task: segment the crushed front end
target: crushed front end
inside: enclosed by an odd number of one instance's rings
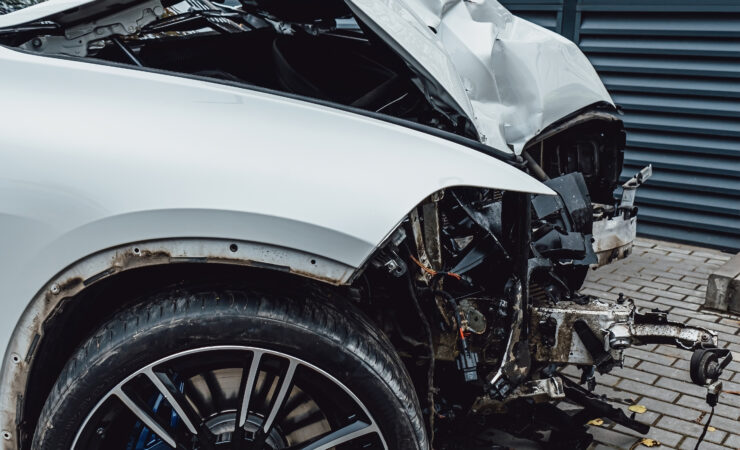
[[[631,418],[593,393],[599,375],[622,366],[626,347],[655,343],[672,344],[695,354],[693,382],[704,385],[716,380],[731,356],[717,349],[717,335],[712,331],[673,322],[660,310],[641,311],[627,296],[612,301],[579,293],[588,270],[629,255],[634,237],[637,212],[634,202],[635,189],[650,177],[651,167],[645,168],[621,187],[621,197],[613,200],[619,174],[597,165],[610,164],[604,154],[614,143],[561,143],[554,145],[557,158],[547,154],[549,142],[537,144],[524,158],[530,174],[539,170],[542,181],[558,194],[553,196],[461,187],[438,191],[413,210],[371,262],[372,269],[364,273],[359,292],[371,292],[366,303],[402,353],[417,384],[422,405],[427,407],[429,429],[437,434],[436,448],[475,448],[462,438],[490,425],[515,435],[545,442],[548,447],[585,448],[592,442],[584,424],[595,417],[602,417],[644,434],[650,427]],[[558,374],[564,365],[577,365],[582,371],[580,384]],[[563,399],[580,407],[578,414],[567,413],[552,404]],[[616,173],[608,180],[598,173],[602,169]],[[569,164],[572,171],[556,169],[557,164]],[[411,306],[396,299],[411,296]],[[615,146],[621,167],[621,146]]]

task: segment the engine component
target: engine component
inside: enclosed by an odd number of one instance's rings
[[[484,314],[479,311],[470,300],[462,300],[460,303],[460,310],[462,318],[462,327],[464,332],[469,332],[477,334],[481,334],[485,333],[487,326],[487,322]]]
[[[564,282],[568,290],[575,291],[581,286],[590,265],[598,262],[591,245],[592,237],[592,207],[588,191],[582,173],[572,173],[544,182],[559,194],[558,197],[538,195],[532,198],[532,207],[534,214],[532,240],[534,248],[539,255],[555,262],[547,265],[557,277]]]
[[[532,336],[532,355],[536,361],[590,365],[594,365],[603,373],[608,372],[611,360],[617,362],[622,360],[622,351],[629,346],[653,343],[673,344],[685,350],[717,345],[717,333],[702,328],[669,321],[665,313],[657,311],[638,313],[632,301],[619,303],[598,299],[594,299],[583,305],[570,301],[564,301],[552,306],[532,306],[531,325],[534,329],[542,323],[554,320],[556,324],[555,343],[551,346],[549,339],[539,334]]]
[[[535,380],[524,383],[517,387],[511,395],[512,398],[523,397],[557,399],[565,398],[564,386],[562,378],[557,376]]]

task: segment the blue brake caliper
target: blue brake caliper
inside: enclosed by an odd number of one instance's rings
[[[137,421],[131,436],[127,450],[171,450],[171,447],[163,441],[157,436],[147,427],[141,421]],[[158,394],[150,399],[149,403],[155,416],[163,405],[164,401],[164,395]],[[179,418],[173,408],[171,408],[169,426],[174,429],[177,426]],[[184,382],[178,383],[178,391],[184,392]]]

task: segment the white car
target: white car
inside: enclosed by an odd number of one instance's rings
[[[513,16],[494,0],[187,0],[50,0],[0,16],[0,340],[6,347],[0,378],[0,441],[4,449],[390,449],[472,449],[486,418],[512,433],[549,428],[550,444],[579,449],[590,441],[582,425],[543,413],[551,402],[566,397],[585,409],[584,417],[606,417],[639,431],[645,428],[556,371],[567,363],[581,366],[585,385],[620,363],[624,347],[667,341],[696,351],[692,370],[699,385],[718,378],[724,358],[713,332],[668,322],[663,312],[638,312],[629,299],[612,302],[578,294],[588,269],[628,255],[635,231],[634,189],[651,174],[649,167],[625,184],[621,200],[615,202],[625,138],[617,110],[590,63],[572,42]]]

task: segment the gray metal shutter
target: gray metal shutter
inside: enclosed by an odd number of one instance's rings
[[[596,68],[614,100],[625,111],[624,120],[628,133],[623,178],[627,178],[648,163],[653,163],[655,175],[638,193],[640,215],[638,231],[642,235],[735,250],[740,249],[740,2],[736,0],[578,0],[527,2],[504,0],[503,4],[521,17],[555,30],[577,42]],[[553,27],[550,17],[542,13],[557,6],[560,22]]]

